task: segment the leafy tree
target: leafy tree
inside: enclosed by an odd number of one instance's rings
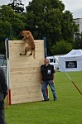
[[[32,0],[32,2],[30,2],[26,9],[27,10],[26,13],[26,19],[27,17],[26,23],[27,21],[26,29],[27,29],[31,30],[34,35],[34,36],[36,39],[44,37],[46,37],[47,41],[47,45],[49,54],[52,53],[52,46],[56,44],[56,43],[62,41],[60,40],[65,40],[65,42],[67,42],[68,44],[68,42],[73,44],[74,40],[74,33],[77,32],[78,28],[75,24],[74,20],[73,22],[73,17],[71,13],[69,11],[65,11],[64,13],[64,7],[65,7],[63,3],[61,1],[57,0]]]
[[[53,52],[51,53],[55,53],[52,55],[56,54],[54,55],[59,54],[65,54],[69,52],[72,48],[72,44],[71,43],[67,43],[67,42],[63,40],[59,42],[57,42],[54,46],[53,45],[51,51]]]
[[[10,26],[10,30],[8,30],[9,32],[13,31],[13,33],[15,36],[15,38],[17,38],[20,31],[20,30],[24,29],[25,25],[25,16],[14,12],[11,8],[11,7],[4,5],[3,5],[0,10],[0,20],[2,20],[4,26],[4,24],[5,19],[9,24],[10,22],[11,28]],[[3,30],[3,29],[2,28],[2,30]],[[8,36],[9,38],[9,35]]]
[[[9,35],[9,31],[11,26],[10,23],[5,20],[4,23],[0,20],[0,53],[4,53],[5,51],[4,52],[5,47],[4,49],[5,45],[5,41],[4,43],[6,37]],[[2,29],[3,29],[3,30],[2,31]]]
[[[11,39],[18,39],[20,37],[19,32],[20,34],[20,30],[24,29],[25,25],[25,21],[24,23],[25,17],[23,15],[16,13],[11,9],[11,7],[5,5],[1,6],[0,11],[0,46],[1,52],[5,52],[2,50],[6,49],[4,48],[5,46],[3,41],[5,41],[5,38],[9,37],[7,38]]]
[[[73,45],[73,48],[76,49],[82,49],[82,32],[81,34],[77,33],[76,36],[75,41]]]
[[[8,6],[9,6],[17,13],[23,13],[24,9],[24,4],[22,4],[22,0],[11,0],[12,2],[13,3],[9,3]]]
[[[62,34],[62,38],[68,42],[72,43],[73,45],[74,39],[74,35],[76,31],[77,33],[78,29],[78,25],[76,25],[73,19],[72,13],[69,12],[71,11],[65,11],[63,15],[63,19],[62,28],[62,32],[61,30]]]
[[[69,12],[71,11],[64,11],[65,6],[64,5],[60,0],[31,0],[33,1],[28,3],[30,4],[26,7],[26,11],[27,12],[23,13],[20,8],[18,9],[15,7],[19,7],[21,3],[22,5],[22,0],[12,0],[12,4],[7,6],[6,5],[2,6],[1,5],[0,12],[0,33],[0,47],[3,46],[2,43],[3,45],[2,41],[4,41],[6,37],[9,37],[11,39],[19,39],[20,37],[19,32],[20,34],[20,30],[25,29],[27,29],[31,31],[35,39],[43,39],[43,37],[46,37],[47,42],[48,54],[54,54],[54,49],[55,45],[57,48],[57,44],[61,43],[61,41],[63,41],[69,45],[68,43],[70,43],[72,46],[74,42],[74,35],[75,31],[77,33],[78,28],[73,19],[72,13]],[[59,53],[62,53],[62,49],[60,49]],[[66,50],[68,51],[67,47]],[[0,49],[2,49],[1,47]]]

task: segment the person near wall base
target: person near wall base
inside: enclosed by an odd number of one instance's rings
[[[42,81],[42,85],[41,89],[44,99],[44,101],[49,101],[48,94],[47,96],[46,89],[48,85],[49,85],[51,89],[53,96],[54,101],[58,100],[57,99],[56,92],[54,84],[54,72],[55,74],[54,66],[50,64],[49,58],[48,60],[47,57],[44,61],[44,63],[45,64],[41,65],[41,69]]]

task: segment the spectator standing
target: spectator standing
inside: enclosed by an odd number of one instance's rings
[[[2,68],[0,66],[0,124],[6,124],[5,118],[4,107],[4,100],[7,94],[7,90],[8,92],[7,88],[7,84],[5,74]]]
[[[44,61],[44,64],[42,65],[41,66],[42,82],[42,88],[41,88],[44,99],[44,101],[49,101],[48,94],[47,96],[46,89],[48,85],[49,85],[51,89],[53,96],[54,101],[58,100],[57,99],[55,88],[54,83],[54,72],[55,74],[54,66],[50,64],[49,58],[48,60],[47,57]]]

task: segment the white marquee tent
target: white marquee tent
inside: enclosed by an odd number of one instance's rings
[[[67,71],[65,72],[70,71],[81,71],[82,69],[82,50],[81,49],[77,49],[77,50],[74,49],[72,50],[67,54],[62,56],[59,56],[59,71],[63,71],[61,72]]]

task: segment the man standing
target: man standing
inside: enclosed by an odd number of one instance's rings
[[[6,124],[4,110],[4,100],[7,94],[7,84],[4,72],[2,68],[0,66],[0,124]]]
[[[42,79],[42,88],[41,88],[44,99],[44,101],[49,101],[48,94],[47,96],[46,89],[48,85],[49,85],[51,89],[53,96],[54,101],[58,100],[57,99],[55,88],[54,83],[54,72],[55,74],[54,66],[52,65],[50,65],[50,63],[49,59],[46,58],[44,61],[44,65],[41,65],[41,69]]]

